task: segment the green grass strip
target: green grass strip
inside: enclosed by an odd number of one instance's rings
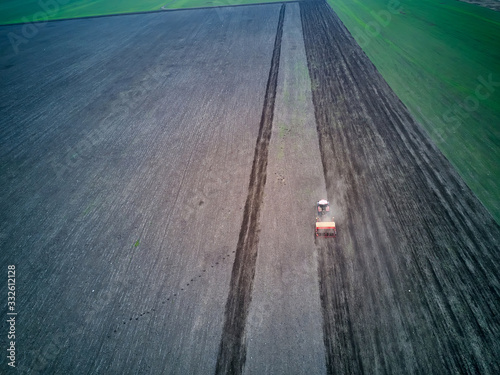
[[[456,168],[468,185],[492,214],[496,221],[500,223],[500,19],[500,12],[454,0],[327,0],[382,75],[412,114],[423,126],[440,149]]]

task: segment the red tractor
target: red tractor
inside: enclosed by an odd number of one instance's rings
[[[315,234],[317,238],[321,236],[326,237],[336,237],[336,229],[334,219],[330,212],[330,206],[328,201],[324,199],[321,200],[316,203],[316,221]]]

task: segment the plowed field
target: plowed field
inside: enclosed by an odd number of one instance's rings
[[[23,374],[258,374],[499,373],[500,348],[500,228],[403,105],[325,2],[302,2],[118,16],[50,22],[16,54],[5,37],[23,26],[0,26],[0,247],[0,265],[16,265],[16,372]],[[314,239],[315,201],[329,198],[338,228],[337,239]],[[0,341],[3,350],[8,349],[6,334]],[[4,355],[0,374],[9,369]],[[7,305],[2,302],[2,317],[7,317]]]
[[[311,76],[320,147],[328,195],[337,212],[338,239],[318,244],[320,288],[329,373],[353,373],[494,373],[498,371],[499,337],[499,230],[492,218],[429,139],[390,89],[329,7],[321,3],[301,3],[304,38]]]

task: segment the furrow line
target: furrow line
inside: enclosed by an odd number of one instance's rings
[[[225,318],[216,367],[215,374],[242,374],[246,358],[245,329],[251,298],[252,289],[256,266],[260,212],[266,180],[268,157],[268,148],[271,137],[274,108],[278,79],[281,43],[285,10],[286,5],[282,4],[280,12],[271,65],[264,102],[258,138],[256,144],[246,203],[230,281],[230,289],[225,310]]]

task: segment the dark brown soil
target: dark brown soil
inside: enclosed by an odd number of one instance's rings
[[[489,214],[397,98],[330,8],[324,2],[302,2],[301,7],[303,28],[325,179],[331,205],[337,212],[338,235],[336,240],[320,242],[318,271],[324,322],[324,335],[328,373],[415,373],[436,374],[475,373],[492,374],[498,372],[500,325],[498,318],[500,307],[499,257],[500,229]]]
[[[496,0],[458,0],[468,3],[488,8],[495,11],[500,11],[500,1]]]

